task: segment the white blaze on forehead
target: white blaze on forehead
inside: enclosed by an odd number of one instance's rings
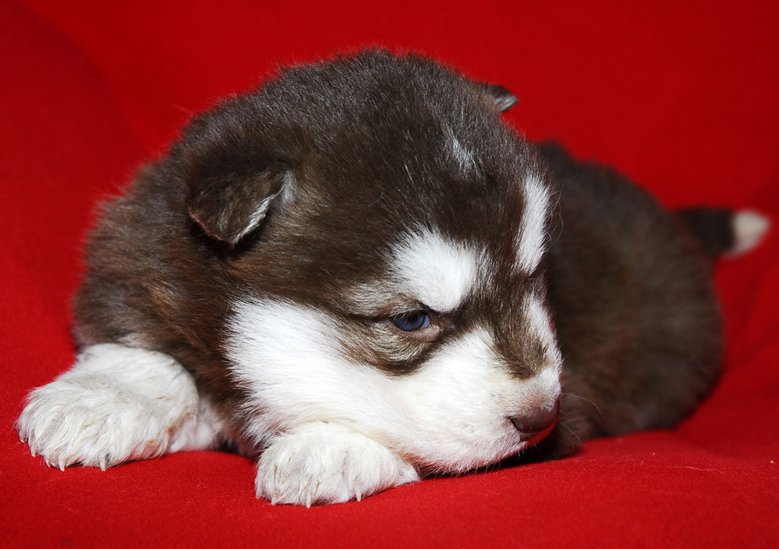
[[[452,155],[457,162],[460,171],[464,172],[469,169],[476,168],[476,163],[473,154],[470,150],[466,148],[456,136],[450,126],[446,126],[446,131],[448,140]]]
[[[392,275],[401,282],[404,291],[431,309],[438,312],[447,312],[455,310],[462,303],[476,283],[482,261],[482,253],[475,248],[446,238],[439,234],[428,230],[424,230],[408,235],[393,249],[391,261]]]
[[[550,193],[548,188],[538,176],[532,175],[525,180],[523,187],[525,205],[521,220],[520,229],[516,236],[515,246],[517,251],[516,264],[520,270],[529,274],[538,266],[544,253],[546,241],[546,231],[545,226],[550,205]]]

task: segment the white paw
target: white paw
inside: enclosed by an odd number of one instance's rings
[[[179,364],[166,355],[115,345],[97,345],[86,350],[73,368],[51,383],[33,391],[24,410],[17,423],[17,429],[21,439],[29,444],[32,454],[43,456],[48,464],[61,468],[77,464],[104,468],[127,461],[154,457],[168,451],[171,436],[179,425],[197,415],[198,397],[192,380]]]
[[[256,481],[257,496],[278,503],[306,505],[343,502],[364,497],[394,486],[419,480],[419,476],[415,468],[378,442],[339,425],[319,422],[303,425],[278,437],[263,453],[260,459]]]

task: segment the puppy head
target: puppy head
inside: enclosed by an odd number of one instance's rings
[[[471,81],[429,60],[413,56],[395,57],[383,52],[370,52],[320,65],[290,69],[252,95],[235,99],[195,121],[174,153],[188,183],[188,212],[207,237],[234,249],[225,255],[236,287],[225,350],[235,381],[246,389],[245,430],[261,447],[277,433],[309,421],[338,422],[380,441],[425,470],[460,471],[491,463],[530,445],[556,418],[561,360],[545,300],[544,269],[552,193],[531,149],[498,116],[516,100],[504,89]]]

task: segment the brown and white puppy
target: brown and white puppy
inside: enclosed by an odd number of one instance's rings
[[[278,502],[310,505],[358,498],[438,472],[465,472],[516,454],[543,439],[549,453],[563,455],[585,438],[674,425],[707,394],[718,375],[722,343],[718,308],[710,279],[711,262],[677,216],[664,212],[649,196],[609,169],[577,163],[554,144],[533,148],[499,118],[516,101],[505,89],[468,80],[428,59],[371,51],[321,64],[288,69],[252,94],[229,99],[192,121],[164,158],[144,169],[122,197],[104,205],[86,252],[87,272],[75,302],[75,330],[82,349],[73,369],[32,393],[17,426],[21,437],[52,466],[109,466],[177,451],[227,447],[258,458],[256,495]],[[692,211],[684,216],[701,235],[713,227],[723,234],[706,240],[712,255],[761,237],[766,221],[755,215]]]

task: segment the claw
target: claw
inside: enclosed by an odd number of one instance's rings
[[[107,467],[107,463],[106,458],[105,456],[101,456],[99,463],[100,468],[102,471],[106,471]]]

